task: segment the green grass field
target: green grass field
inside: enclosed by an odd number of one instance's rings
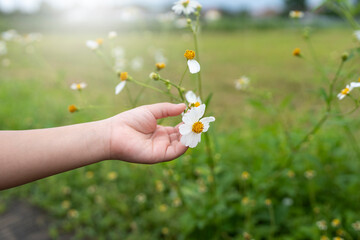
[[[73,231],[81,239],[250,239],[249,234],[255,239],[319,239],[322,235],[331,239],[336,236],[346,239],[360,239],[360,231],[352,225],[360,219],[360,166],[358,136],[358,113],[344,117],[331,117],[319,131],[287,162],[292,146],[299,142],[325,112],[325,103],[321,95],[321,88],[328,89],[330,83],[324,77],[333,78],[344,51],[358,46],[350,29],[331,29],[314,31],[311,41],[323,70],[322,76],[311,59],[311,52],[302,36],[300,28],[262,31],[251,30],[239,32],[204,32],[200,37],[200,53],[204,91],[213,94],[209,112],[217,118],[211,130],[215,152],[216,189],[211,188],[213,180],[206,164],[206,156],[203,143],[175,161],[154,166],[141,166],[112,161],[108,161],[55,176],[0,193],[0,209],[5,209],[8,202],[15,198],[23,198],[45,209],[60,221],[49,230],[54,238],[62,231]],[[112,116],[131,107],[126,91],[115,97],[114,89],[119,80],[95,54],[85,47],[85,40],[105,37],[107,33],[94,34],[44,34],[43,40],[35,45],[35,53],[27,54],[25,48],[14,43],[9,44],[10,67],[0,67],[0,126],[2,130],[45,128],[96,120]],[[128,60],[141,55],[144,59],[144,69],[129,74],[140,81],[147,81],[155,63],[150,50],[161,48],[168,60],[167,67],[161,72],[161,76],[178,82],[185,68],[184,50],[193,48],[192,37],[186,33],[135,33],[120,33],[115,45],[124,46]],[[348,62],[335,87],[337,93],[351,81],[357,81],[359,57],[357,55]],[[149,104],[169,99],[147,89],[141,96],[139,104]],[[250,90],[240,92],[234,88],[234,80],[244,75],[251,79]],[[88,82],[88,87],[80,94],[69,89],[71,82]],[[337,104],[342,112],[351,109],[350,100],[346,99]],[[70,114],[66,108],[71,104],[85,106],[78,113]],[[196,88],[195,80],[187,75],[184,86],[189,90]],[[292,57],[292,50],[297,47],[301,48],[304,58]],[[320,230],[316,223],[322,220],[327,222],[327,230]],[[129,83],[131,93],[136,95],[142,89]],[[178,117],[170,119],[162,124],[177,124],[182,120]],[[187,202],[181,202],[178,194],[180,188]],[[103,47],[107,51],[113,46],[105,40]],[[245,171],[250,173],[250,179],[242,178]],[[341,223],[330,225],[334,219],[339,219]]]

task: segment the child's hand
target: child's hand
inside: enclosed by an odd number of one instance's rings
[[[180,115],[186,108],[185,104],[180,104],[161,103],[157,104],[143,106],[124,112],[112,118],[108,119],[110,122],[110,158],[131,162],[149,164],[172,160],[186,152],[187,148],[180,141],[181,136],[177,127],[166,127],[157,125],[157,119]]]

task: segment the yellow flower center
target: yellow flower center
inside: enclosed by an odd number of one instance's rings
[[[202,132],[204,128],[204,127],[203,123],[199,122],[195,122],[197,123],[194,123],[192,127],[192,131],[198,134]]]
[[[349,93],[350,89],[348,88],[346,88],[342,90],[341,93],[341,94],[346,95]]]
[[[124,81],[128,79],[128,73],[126,72],[121,72],[120,74],[120,78],[123,82]]]
[[[199,107],[201,104],[198,102],[197,101],[194,105],[195,107]]]
[[[96,42],[100,45],[104,44],[103,43],[103,39],[97,39]]]
[[[191,50],[186,50],[185,55],[184,53],[185,58],[188,58],[186,59],[191,60],[195,58],[195,51]]]
[[[186,8],[189,4],[190,2],[190,0],[185,0],[187,1],[183,1],[182,5]]]
[[[301,52],[300,48],[295,48],[293,52],[293,55],[296,56],[300,56]]]
[[[81,84],[77,84],[76,87],[79,91],[80,90],[82,89]]]
[[[76,112],[78,110],[76,106],[74,105],[70,105],[68,108],[69,112],[72,113]]]
[[[156,63],[156,68],[159,70],[164,69],[166,66],[166,64],[164,63]]]
[[[358,82],[360,82],[360,76],[358,79]]]

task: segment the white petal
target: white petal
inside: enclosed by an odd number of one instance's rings
[[[340,99],[338,100],[342,100],[346,95],[345,95],[341,93],[340,93],[336,96]]]
[[[116,86],[115,90],[115,94],[117,95],[122,91],[126,84],[126,81],[122,81]]]
[[[355,88],[360,87],[360,82],[352,82],[351,81],[350,86],[351,89]]]
[[[81,89],[88,87],[87,86],[87,84],[83,82],[81,83],[80,84]]]
[[[196,103],[197,99],[197,98],[196,94],[192,91],[188,91],[185,96],[187,101],[190,103]]]
[[[201,142],[201,132],[200,134],[193,133],[189,135],[193,135],[191,137],[191,142],[190,140],[189,146],[190,148],[194,148],[199,144],[197,143]]]
[[[86,46],[92,50],[96,50],[99,46],[99,44],[97,42],[90,40],[86,42]]]
[[[73,90],[77,90],[77,85],[78,84],[74,83],[72,84],[71,84],[70,88]]]
[[[199,121],[199,119],[204,115],[206,106],[204,105],[206,104],[202,104],[198,107],[194,108],[189,112],[193,112],[194,114],[194,118],[197,120],[195,121]]]
[[[180,142],[181,140],[181,143],[188,147],[193,148],[197,146],[197,145],[201,140],[201,134],[197,134],[192,132],[190,134],[182,136]]]
[[[202,122],[204,126],[203,132],[207,132],[210,126],[209,124],[210,122],[214,122],[215,120],[215,118],[213,117],[207,117],[200,120],[200,122]]]
[[[181,135],[186,135],[190,133],[191,133],[192,129],[192,125],[188,124],[184,124],[180,126],[179,127],[179,131]]]
[[[196,60],[192,59],[193,60],[188,60],[188,65],[190,73],[194,74],[199,72],[200,70],[200,65]]]
[[[185,124],[188,124],[192,126],[194,123],[198,121],[199,120],[195,117],[197,116],[195,112],[190,110],[190,111],[187,112],[183,115],[182,120]]]

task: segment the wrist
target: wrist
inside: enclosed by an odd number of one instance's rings
[[[96,144],[95,148],[97,153],[98,158],[97,156],[99,162],[105,160],[110,160],[111,156],[110,152],[111,138],[111,123],[110,119],[104,119],[106,120],[102,120],[95,122],[94,123],[94,129],[96,133],[94,136],[95,137],[94,141]]]

